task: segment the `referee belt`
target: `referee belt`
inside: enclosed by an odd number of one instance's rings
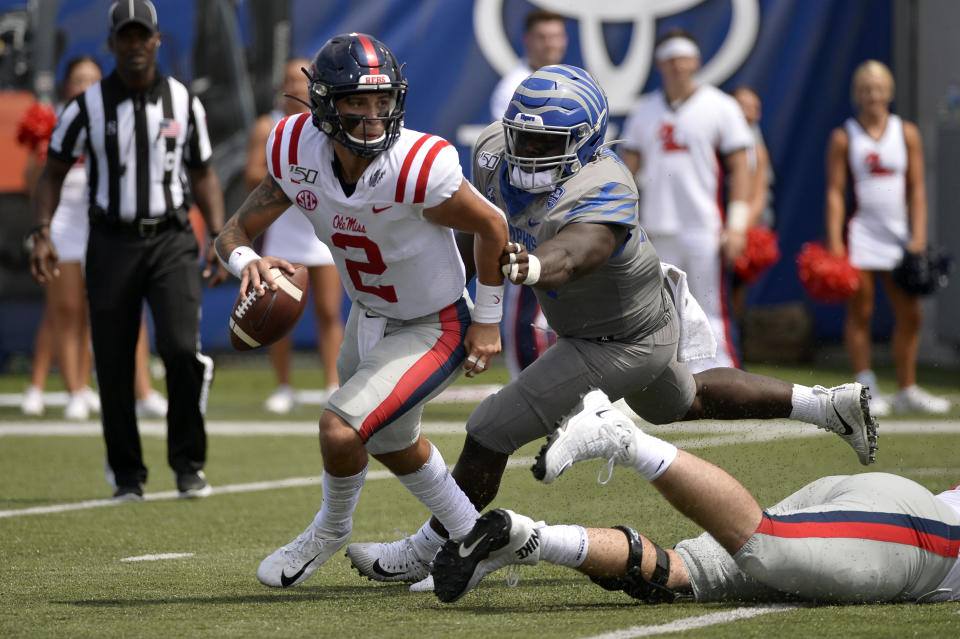
[[[89,212],[89,218],[91,226],[102,226],[112,228],[133,234],[143,238],[151,238],[171,228],[183,229],[190,222],[185,210],[178,210],[159,216],[129,220],[109,215],[100,209],[91,208]]]

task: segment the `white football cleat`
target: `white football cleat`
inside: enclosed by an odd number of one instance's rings
[[[449,540],[443,546],[434,561],[432,573],[435,594],[441,601],[449,603],[457,600],[477,585],[483,577],[508,565],[536,565],[540,556],[540,537],[538,529],[542,522],[536,523],[530,518],[505,509],[495,509],[481,516],[470,532],[460,541]]]
[[[293,388],[288,385],[282,385],[277,387],[264,403],[264,407],[268,412],[281,415],[290,413],[296,407],[296,401]]]
[[[825,421],[817,426],[837,434],[852,447],[857,454],[861,464],[867,465],[876,461],[877,439],[877,423],[870,413],[870,396],[868,390],[862,384],[854,382],[828,389],[818,385],[813,387],[814,394],[819,396],[826,402]]]
[[[893,399],[893,407],[896,412],[903,413],[945,414],[951,409],[951,402],[946,398],[934,396],[920,387],[914,385],[898,391]]]
[[[402,582],[417,583],[430,575],[430,562],[419,559],[408,537],[404,538],[390,543],[376,543],[372,542],[352,543],[347,547],[346,554],[354,568],[362,575],[371,580],[387,582]]]
[[[434,592],[435,588],[434,580],[432,575],[428,575],[424,579],[410,585],[409,590],[411,592]]]
[[[602,485],[607,483],[614,463],[628,463],[624,460],[614,459],[622,456],[623,451],[619,438],[611,438],[602,432],[601,425],[608,423],[632,427],[632,422],[610,402],[608,397],[601,390],[594,390],[585,395],[575,411],[549,438],[537,456],[532,471],[536,479],[544,483],[551,483],[576,462],[592,459],[605,459],[609,462],[601,471],[601,476],[605,471],[609,474],[606,480],[601,480]]]
[[[280,548],[263,560],[257,571],[257,578],[265,585],[278,588],[288,588],[299,584],[308,578],[324,563],[345,545],[349,539],[351,532],[339,537],[321,537],[321,532],[316,530],[312,523],[305,531],[288,544]]]

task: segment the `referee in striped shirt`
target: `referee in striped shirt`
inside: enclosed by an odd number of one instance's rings
[[[116,71],[67,104],[50,141],[47,163],[39,180],[32,205],[37,225],[33,231],[32,274],[42,284],[57,275],[57,253],[49,238],[49,222],[58,203],[63,178],[77,157],[85,154],[89,191],[90,231],[84,268],[108,465],[107,474],[117,500],[141,501],[147,476],[136,422],[133,380],[135,348],[144,298],[153,314],[157,349],[165,365],[169,399],[167,454],[181,497],[201,497],[211,492],[202,471],[206,457],[206,439],[203,414],[213,370],[212,360],[199,352],[198,328],[202,289],[198,245],[189,222],[183,177],[185,168],[193,195],[214,238],[224,222],[224,203],[219,181],[209,162],[212,153],[202,105],[181,83],[156,70],[156,54],[161,42],[154,4],[145,0],[119,0],[109,10],[110,31],[109,44],[116,58]],[[202,274],[214,284],[224,280],[225,272],[218,267],[211,240],[205,251],[206,265]]]

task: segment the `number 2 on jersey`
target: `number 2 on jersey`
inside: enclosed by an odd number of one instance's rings
[[[331,240],[336,247],[345,250],[349,248],[361,249],[365,252],[366,262],[345,259],[345,264],[356,290],[378,296],[390,303],[398,302],[395,288],[388,285],[370,286],[363,283],[361,274],[381,275],[387,268],[379,248],[369,237],[336,233],[331,236]]]

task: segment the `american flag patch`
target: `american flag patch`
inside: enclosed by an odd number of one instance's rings
[[[162,137],[169,138],[176,138],[180,135],[181,129],[180,123],[174,119],[162,119],[160,122],[160,127],[159,132]]]

